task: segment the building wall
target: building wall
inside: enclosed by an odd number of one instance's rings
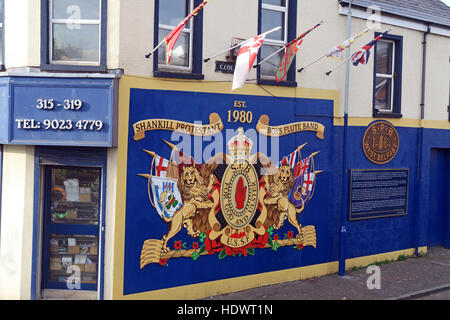
[[[153,59],[143,58],[154,46],[154,0],[108,0],[107,49],[107,69],[122,69],[127,78],[132,77],[133,86],[166,90],[176,90],[213,93],[230,94],[232,75],[215,72],[214,60],[225,60],[225,53],[203,65],[204,82],[161,79],[153,81]],[[3,167],[0,254],[0,298],[29,299],[31,290],[32,241],[29,235],[33,234],[34,154],[34,148],[27,146],[4,146]],[[431,148],[449,148],[448,135],[450,128],[447,109],[449,93],[450,71],[448,65],[449,37],[432,34],[428,36],[425,114],[425,147],[421,150],[425,165],[416,171],[417,147],[405,149],[391,166],[414,168],[412,177],[429,179],[429,153]],[[125,149],[109,148],[107,163],[105,264],[104,275],[104,299],[124,298],[120,281],[123,277],[123,250],[124,229],[123,222],[126,173],[122,170],[126,155]],[[297,89],[255,85],[256,73],[254,69],[250,72],[248,85],[235,93],[253,96],[276,96],[330,99],[324,92],[333,92],[334,106],[335,143],[340,143],[344,108],[345,70],[344,66],[329,76],[324,75],[339,63],[334,60],[325,59],[301,73],[296,73]],[[40,0],[5,0],[5,64],[8,71],[18,68],[41,66],[41,19]],[[258,18],[258,2],[237,0],[217,1],[212,0],[203,10],[203,59],[229,47],[232,37],[247,39],[257,34]],[[423,32],[396,25],[391,33],[403,36],[402,110],[403,118],[390,120],[405,138],[403,149],[419,142],[421,82]],[[323,54],[347,37],[347,17],[339,12],[339,3],[334,0],[298,1],[297,35],[324,19],[325,23],[306,38],[297,56],[294,68],[298,69]],[[350,66],[350,98],[349,102],[350,130],[350,167],[368,167],[362,154],[360,138],[366,126],[377,119],[372,117],[372,108],[374,60],[372,54],[369,65]],[[416,224],[417,236],[410,232],[402,238],[399,245],[383,246],[384,251],[402,252],[409,248],[426,245],[426,217],[421,215],[419,221],[411,220],[414,215],[427,210],[429,203],[422,199],[404,223],[382,221],[374,226],[363,221],[349,228],[349,239],[356,241],[349,255],[350,260],[346,267],[368,262],[359,258],[365,255],[377,260],[380,248],[368,247],[369,240],[360,234],[364,229],[375,236],[380,225],[390,232],[401,232],[404,227]],[[243,281],[214,282],[215,289],[202,284],[198,296],[243,289],[263,284],[275,283],[286,279],[282,270],[268,275],[258,275],[247,278]],[[288,278],[292,280],[337,271],[336,260],[329,259],[324,266],[310,267],[299,275],[296,268],[289,271]],[[355,34],[366,28],[366,19],[353,18],[351,33]],[[352,52],[373,39],[374,31],[370,31],[352,46]],[[120,117],[127,116],[129,105],[126,100],[121,106]],[[122,99],[130,93],[123,91],[131,87],[129,78],[120,94]],[[429,194],[425,183],[420,189],[421,194]],[[332,257],[336,259],[337,247],[331,247]],[[382,243],[386,238],[379,237],[372,246]],[[128,124],[128,118],[120,120],[125,129]],[[387,29],[390,25],[383,23],[379,31]],[[186,297],[186,292],[176,292],[179,297]],[[119,141],[120,147],[127,143],[126,139]],[[335,184],[340,186],[341,179],[336,177]],[[173,291],[162,292],[169,297]],[[211,88],[209,82],[216,82]]]
[[[31,286],[32,250],[33,240],[31,236],[33,231],[34,160],[34,146],[11,146],[5,145],[3,155],[3,179],[1,215],[0,266],[0,298],[16,300],[30,298]]]

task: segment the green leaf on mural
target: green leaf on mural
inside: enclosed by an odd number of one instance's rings
[[[219,255],[219,260],[221,260],[226,257],[227,257],[228,254],[226,253],[225,248],[223,249],[222,250]]]
[[[205,251],[206,253],[206,247],[204,243],[200,248],[199,253],[200,254],[204,253]]]
[[[255,252],[253,247],[249,247],[251,248],[247,248],[247,253],[251,255],[255,255]]]

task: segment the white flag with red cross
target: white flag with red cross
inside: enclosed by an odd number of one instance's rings
[[[305,173],[304,175],[303,186],[307,192],[311,192],[314,184],[315,174],[313,173]]]
[[[264,33],[247,40],[243,42],[237,56],[233,81],[232,90],[243,87],[248,76],[249,71],[252,67],[257,56],[260,48],[264,41],[267,34],[281,29],[281,27],[277,27]]]
[[[157,177],[165,178],[167,175],[167,173],[169,161],[163,157],[157,156],[155,159],[154,166],[154,170],[156,178]]]
[[[243,45],[238,52],[233,81],[232,90],[243,87],[248,76],[248,74],[252,67],[257,56],[259,50],[265,38],[265,35],[260,35],[255,37],[250,41]]]

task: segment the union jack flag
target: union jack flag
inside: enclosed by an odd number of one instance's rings
[[[298,151],[296,150],[287,156],[283,157],[283,158],[277,165],[277,167],[280,167],[282,165],[289,165],[294,171],[295,169],[296,162]]]
[[[389,30],[381,34],[374,39],[352,55],[351,60],[352,61],[354,66],[358,66],[360,62],[362,64],[367,64],[369,60],[370,56],[370,51],[377,41],[387,34],[390,30]]]
[[[296,163],[294,171],[294,177],[302,176],[309,171],[310,163],[310,157],[308,157]]]

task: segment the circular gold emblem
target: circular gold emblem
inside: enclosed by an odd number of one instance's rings
[[[370,161],[376,164],[385,164],[392,160],[396,155],[399,148],[399,137],[398,133],[393,125],[386,121],[377,121],[368,127],[363,138],[363,149],[366,156]]]
[[[221,185],[220,196],[221,207],[224,218],[229,225],[236,229],[241,229],[248,225],[253,218],[257,209],[258,201],[258,177],[254,166],[245,160],[238,160],[227,167],[223,176]]]

